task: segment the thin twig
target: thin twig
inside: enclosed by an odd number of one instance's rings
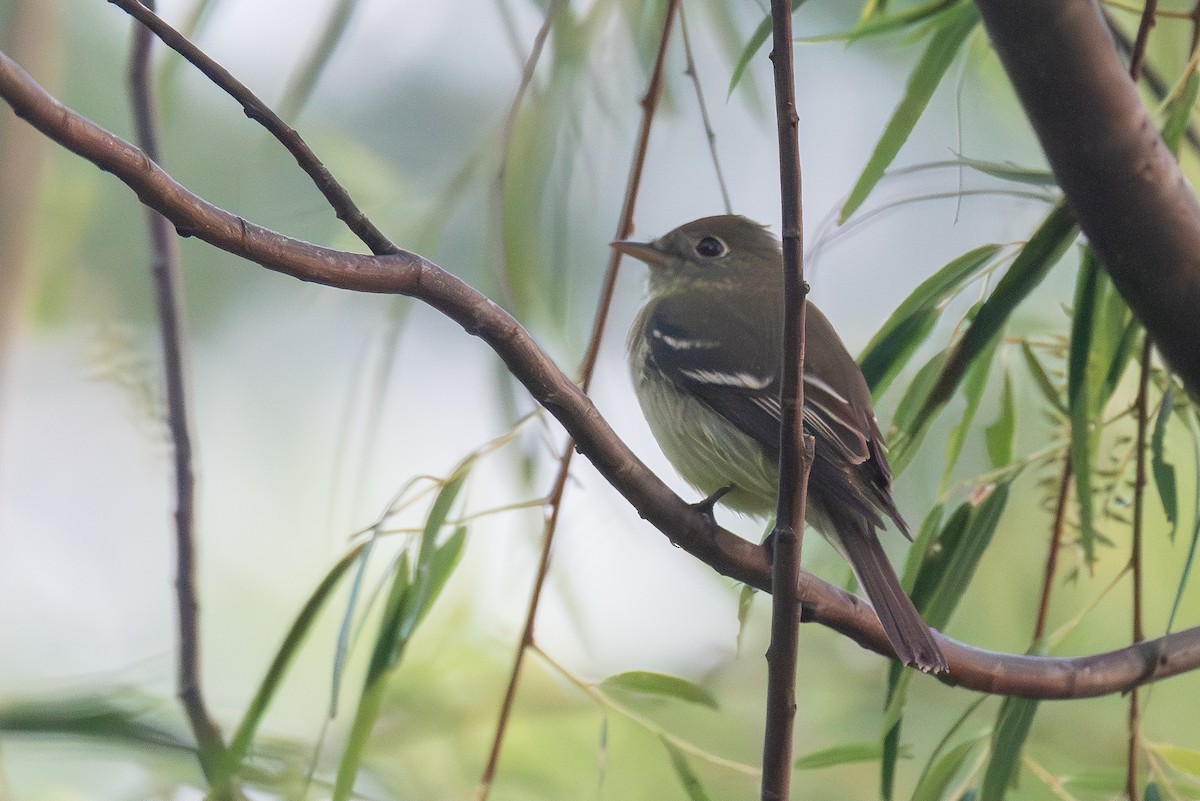
[[[400,249],[375,227],[295,130],[290,127],[248,88],[185,37],[137,0],[107,0],[136,19],[155,34],[161,41],[199,69],[202,73],[239,103],[248,117],[258,122],[292,154],[301,168],[311,179],[330,204],[338,218],[376,255],[399,253]]]
[[[534,628],[541,595],[549,569],[551,552],[576,444],[573,438],[566,443],[548,500],[550,510],[545,527],[541,552],[522,632],[507,686],[497,726],[475,796],[476,801],[484,801],[490,792],[511,714],[526,652],[534,643]],[[666,10],[658,53],[647,90],[641,101],[643,114],[616,239],[625,238],[633,228],[633,215],[648,144],[650,128],[661,96],[663,67],[674,17],[680,6],[680,0],[671,0]],[[585,394],[589,389],[615,289],[621,254],[612,251],[601,291],[591,336],[579,372],[579,384]],[[528,64],[521,88],[523,92],[532,73],[532,69]],[[551,6],[548,17],[559,7],[557,3]]]
[[[768,670],[761,795],[762,801],[786,801],[790,792],[800,608],[797,601],[809,471],[814,440],[803,431],[802,412],[804,399],[803,376],[805,353],[805,326],[807,286],[804,281],[801,179],[792,51],[791,4],[786,0],[772,0],[773,42],[772,55],[775,92],[782,221],[781,229],[784,270],[784,318],[780,399],[782,412],[779,469],[779,486],[774,543],[771,637],[767,655]]]
[[[685,75],[689,77],[693,85],[716,177],[722,198],[724,209],[727,214],[732,214],[733,208],[725,179],[721,167],[716,145],[716,136],[711,123],[694,59],[686,17],[685,9],[680,7],[680,25],[686,62]]]
[[[187,370],[183,347],[185,328],[180,254],[172,223],[147,206],[147,220],[151,236],[152,258],[151,271],[161,332],[166,391],[167,421],[173,447],[175,483],[176,595],[178,626],[178,695],[196,739],[200,764],[217,798],[229,795],[228,781],[219,766],[225,750],[223,739],[207,708],[202,689],[200,673],[199,613],[195,588],[194,563],[195,541],[194,518],[195,495],[191,434],[188,407]],[[129,90],[138,142],[149,159],[162,163],[157,133],[157,118],[150,80],[150,59],[152,39],[146,27],[134,27],[128,70]],[[142,0],[152,10],[155,0]]]
[[[1045,566],[1041,595],[1033,638],[1035,642],[1041,642],[1045,634],[1051,595],[1057,568],[1058,555],[1062,545],[1062,539],[1072,475],[1072,461],[1069,451],[1063,458],[1062,472],[1059,481],[1059,488]]]
[[[1152,348],[1151,338],[1145,335],[1141,353],[1138,392],[1136,402],[1136,452],[1130,568],[1132,575],[1132,642],[1136,644],[1144,641],[1143,616],[1143,574],[1142,551],[1145,506],[1146,468],[1146,454],[1149,431],[1148,393]],[[1129,696],[1126,794],[1129,801],[1138,801],[1140,796],[1138,785],[1138,756],[1140,748],[1140,702],[1138,690],[1134,687]]]
[[[1130,61],[1129,72],[1131,77],[1135,82],[1139,79],[1148,41],[1148,37],[1151,29],[1155,23],[1155,15],[1157,7],[1157,0],[1145,0],[1145,3],[1134,43]]]

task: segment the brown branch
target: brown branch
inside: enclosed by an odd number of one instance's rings
[[[558,470],[547,501],[550,511],[544,526],[541,551],[520,636],[486,760],[474,796],[475,801],[485,801],[491,790],[514,704],[526,653],[534,643],[534,628],[542,591],[549,570],[550,556],[574,450],[573,444],[569,441],[560,459]],[[492,193],[498,219],[503,230],[504,186],[507,169],[507,156],[517,116],[535,73],[536,66],[557,14],[563,5],[561,0],[556,0],[550,6],[533,42],[523,67],[521,78],[507,114],[502,131],[501,162],[494,184]],[[503,280],[500,285],[506,289],[508,284]]]
[[[773,534],[772,586],[788,590],[772,594],[771,636],[766,658],[768,666],[761,797],[765,801],[786,801],[790,796],[794,722],[796,710],[795,687],[799,640],[800,607],[798,597],[809,472],[812,459],[813,440],[803,430],[805,327],[807,286],[804,281],[801,180],[792,47],[791,4],[786,0],[772,0],[773,48],[770,56],[773,68],[782,218],[781,239],[784,268],[784,316],[780,398],[781,416],[778,500]]]
[[[170,221],[147,205],[146,210],[152,250],[151,270],[160,329],[166,391],[167,421],[172,443],[175,489],[176,600],[178,629],[177,660],[177,692],[198,745],[198,759],[216,798],[228,797],[231,788],[220,766],[226,746],[205,702],[201,684],[199,615],[195,584],[195,485],[186,360],[183,348],[185,329],[180,249]],[[160,161],[157,115],[150,78],[152,34],[143,26],[135,26],[129,55],[128,82],[137,140],[148,158]],[[142,0],[152,10],[155,0]]]
[[[107,0],[122,9],[155,34],[164,44],[177,52],[241,105],[247,117],[259,123],[291,153],[300,167],[313,181],[316,187],[327,200],[338,218],[376,255],[399,253],[399,248],[374,226],[300,136],[246,86],[189,40],[137,0]]]
[[[1141,353],[1138,392],[1135,402],[1137,429],[1135,446],[1136,452],[1130,568],[1132,575],[1132,640],[1135,644],[1144,640],[1143,616],[1143,571],[1142,550],[1145,507],[1145,488],[1147,483],[1146,454],[1149,430],[1148,393],[1152,346],[1149,337],[1145,337]],[[1137,768],[1140,739],[1140,709],[1138,691],[1135,687],[1130,693],[1129,701],[1126,793],[1129,801],[1138,801]]]
[[[0,95],[18,114],[45,135],[123,181],[145,203],[166,216],[178,231],[272,270],[301,280],[352,291],[399,294],[418,298],[485,342],[538,402],[560,422],[604,478],[648,521],[684,550],[722,574],[767,592],[770,588],[770,568],[763,548],[724,530],[678,497],[628,449],[577,385],[564,375],[513,317],[459,279],[418,255],[404,251],[393,255],[369,256],[339,251],[292,239],[222,210],[184,189],[139,149],[60,104],[4,54],[0,52]],[[1200,626],[1110,652],[1080,657],[1055,658],[986,652],[939,635],[938,642],[950,665],[949,673],[938,677],[948,683],[987,693],[1044,699],[1095,698],[1200,668]],[[826,626],[879,654],[894,655],[870,605],[810,574],[802,573],[798,595],[808,619]]]
[[[1065,522],[1070,485],[1072,481],[1072,462],[1071,457],[1068,452],[1064,458],[1053,522],[1044,571],[1042,589],[1033,638],[1035,643],[1041,642],[1045,634],[1054,579],[1056,575],[1058,558],[1062,543],[1062,538]]]
[[[1163,357],[1195,397],[1200,396],[1200,349],[1195,347],[1195,310],[1200,307],[1200,204],[1169,150],[1164,145],[1118,55],[1097,4],[1089,0],[976,0],[987,31],[1039,138],[1057,180],[1088,239],[1101,258],[1116,287],[1148,331]]]
[[[515,698],[525,654],[534,644],[534,629],[541,596],[550,566],[550,557],[576,446],[573,438],[568,438],[548,500],[550,511],[544,530],[542,547],[520,640],[509,677],[496,729],[475,795],[476,801],[484,801],[490,792]],[[671,0],[664,15],[658,52],[646,92],[641,101],[643,115],[627,185],[624,203],[615,239],[625,238],[633,230],[633,216],[649,140],[650,128],[662,94],[662,81],[667,49],[675,15],[680,9],[680,0]],[[580,369],[580,387],[585,394],[589,389],[615,290],[621,254],[613,249],[610,255],[590,338]],[[507,140],[520,102],[532,78],[533,70],[556,12],[563,3],[557,2],[550,7],[523,71],[522,80],[505,126]]]
[[[1157,8],[1157,0],[1145,0],[1145,3],[1130,58],[1129,74],[1132,81],[1136,83],[1140,78],[1150,31],[1155,26],[1155,15]]]
[[[726,214],[733,214],[733,209],[727,186],[721,166],[716,144],[716,135],[712,126],[692,50],[685,9],[680,8],[680,25],[686,65],[684,73],[690,80],[693,86],[715,174]]]

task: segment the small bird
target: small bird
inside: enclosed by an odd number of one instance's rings
[[[639,402],[654,436],[673,465],[689,483],[711,498],[724,491],[719,501],[735,511],[766,519],[776,511],[781,420],[780,399],[783,322],[783,264],[779,241],[761,225],[742,216],[722,215],[692,221],[649,243],[618,241],[612,247],[649,265],[649,299],[635,320],[629,339],[630,368]],[[900,661],[926,672],[946,672],[948,663],[899,582],[875,533],[888,517],[908,537],[908,529],[891,495],[891,476],[867,384],[859,368],[825,316],[810,302],[807,307],[803,421],[805,432],[816,438],[805,518],[845,557],[865,590]]]

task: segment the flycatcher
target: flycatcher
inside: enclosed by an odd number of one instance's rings
[[[727,215],[694,220],[650,243],[615,241],[612,247],[649,265],[649,299],[633,325],[629,340],[630,366],[638,399],[654,436],[673,465],[689,483],[708,496],[729,487],[720,502],[737,511],[766,519],[776,510],[781,421],[780,398],[783,320],[783,263],[779,243],[764,227],[744,217]],[[900,585],[876,534],[887,516],[908,537],[908,529],[892,498],[890,471],[864,376],[825,316],[810,301],[806,312],[803,425],[816,442],[810,474],[806,519],[847,559],[871,602],[899,659],[924,671],[944,672],[948,666],[930,631]]]

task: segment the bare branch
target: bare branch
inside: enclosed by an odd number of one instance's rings
[[[177,658],[177,692],[198,745],[198,758],[217,798],[228,796],[229,786],[219,767],[226,747],[204,699],[200,674],[200,641],[198,604],[195,587],[195,484],[186,359],[183,345],[186,335],[180,251],[170,221],[147,205],[146,210],[152,250],[151,270],[162,345],[168,424],[173,450],[175,493],[176,602],[178,629]],[[137,137],[148,158],[160,161],[157,115],[150,78],[152,35],[139,25],[133,31],[128,70],[129,91]],[[154,0],[143,0],[152,11]]]

